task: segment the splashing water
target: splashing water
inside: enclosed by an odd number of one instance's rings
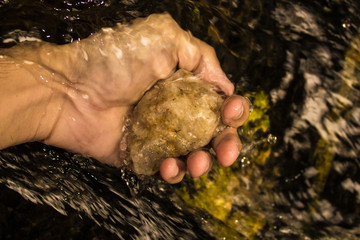
[[[238,162],[229,168],[222,168],[214,164],[213,170],[206,176],[196,179],[186,178],[181,184],[170,186],[155,178],[142,179],[124,170],[109,168],[91,159],[37,143],[25,144],[0,151],[1,212],[2,211],[0,239],[12,239],[22,235],[40,239],[49,239],[49,235],[64,238],[151,239],[353,239],[360,237],[359,219],[360,187],[360,125],[359,75],[360,71],[359,3],[355,0],[337,1],[248,1],[180,1],[68,1],[56,2],[46,1],[0,1],[0,47],[9,47],[24,41],[40,40],[63,44],[86,37],[106,26],[112,26],[117,22],[124,22],[156,12],[168,11],[183,28],[189,30],[196,36],[214,46],[224,70],[236,86],[236,92],[249,98],[254,106],[248,122],[238,130],[243,142],[243,151]],[[44,228],[19,220],[31,218]],[[7,189],[14,189],[21,197]],[[68,215],[63,217],[56,212]],[[24,198],[34,203],[27,203]]]

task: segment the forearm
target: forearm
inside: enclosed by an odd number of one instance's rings
[[[31,141],[40,141],[46,138],[50,134],[52,126],[54,125],[61,110],[61,105],[65,95],[57,89],[52,87],[52,83],[51,79],[45,79],[52,75],[48,70],[44,69],[36,63],[25,60],[15,59],[4,54],[4,51],[0,51],[0,131],[1,135],[0,142],[0,150],[10,146]]]
[[[56,81],[60,84],[65,85],[69,85],[68,79],[72,78],[68,75],[72,75],[71,70],[75,67],[76,61],[76,56],[73,60],[69,55],[65,53],[76,51],[76,48],[71,48],[70,44],[64,45],[56,45],[51,43],[45,42],[29,42],[5,49],[0,49],[0,55],[4,55],[9,57],[32,73],[33,77],[39,82],[49,82],[51,78]],[[47,73],[43,72],[43,74],[48,75],[46,78],[40,74],[34,75],[34,71],[38,72],[39,70],[42,71],[48,70]],[[51,73],[54,76],[50,76]],[[44,78],[40,78],[41,75]]]

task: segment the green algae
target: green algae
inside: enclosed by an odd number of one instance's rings
[[[244,125],[242,128],[255,133],[259,131],[266,132],[268,132],[270,128],[270,121],[269,116],[267,113],[270,108],[268,95],[263,91],[259,91],[258,93],[252,94],[246,94],[245,96],[249,95],[250,98],[253,98],[253,103],[254,107],[253,110],[250,115],[248,120]]]
[[[313,218],[319,208],[320,200],[329,176],[335,154],[333,150],[333,146],[327,141],[322,138],[320,138],[317,142],[313,155],[312,159],[314,163],[314,166],[317,171],[317,176],[316,176],[312,185],[315,194],[313,197],[312,201],[309,206],[309,213],[311,218]]]
[[[321,139],[318,140],[313,156],[315,164],[314,164],[316,169],[318,170],[318,174],[314,185],[315,187],[315,191],[319,194],[323,192],[332,164],[335,154],[334,155],[333,147],[325,140],[321,138]]]
[[[178,197],[189,207],[202,210],[210,214],[213,217],[205,222],[205,226],[219,239],[238,239],[241,235],[245,239],[251,239],[265,226],[266,220],[261,211],[261,207],[256,204],[254,192],[247,190],[248,180],[246,176],[239,176],[239,165],[234,163],[234,167],[224,168],[214,163],[213,171],[209,174],[193,180],[192,191],[185,187],[180,188],[177,193]],[[237,210],[235,206],[242,206],[245,208]]]
[[[245,144],[243,151],[247,158],[253,160],[257,164],[263,166],[266,164],[271,154],[271,145],[269,141],[269,137],[272,137],[270,133],[270,120],[268,112],[270,109],[269,96],[263,91],[261,90],[257,92],[253,92],[245,94],[245,97],[252,100],[253,109],[248,119],[240,129],[239,127],[239,134]]]
[[[233,202],[233,197],[231,193],[236,193],[237,188],[240,184],[239,180],[233,172],[231,168],[223,168],[218,166],[216,163],[214,167],[214,172],[211,176],[209,175],[205,175],[199,178],[193,180],[193,187],[195,191],[195,194],[191,194],[186,188],[182,188],[178,193],[182,200],[191,206],[197,208],[202,209],[210,213],[214,217],[223,221],[226,221],[230,214]]]

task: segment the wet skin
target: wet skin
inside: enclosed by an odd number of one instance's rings
[[[1,96],[1,108],[7,110],[0,112],[0,129],[5,135],[0,141],[0,149],[13,145],[30,141],[42,141],[47,144],[59,147],[93,157],[104,163],[118,167],[122,165],[121,153],[126,148],[122,140],[126,116],[129,110],[156,81],[168,77],[175,71],[177,66],[201,75],[203,79],[215,85],[228,96],[222,107],[222,120],[228,127],[212,141],[219,163],[224,166],[230,166],[237,158],[241,149],[241,143],[237,135],[236,128],[242,125],[249,115],[249,104],[244,98],[233,94],[234,86],[227,78],[220,66],[213,48],[181,29],[168,14],[155,14],[145,19],[138,19],[129,26],[119,25],[113,28],[107,28],[83,40],[60,46],[47,43],[31,43],[0,51],[0,83],[6,91]],[[198,177],[208,172],[212,164],[212,158],[206,150],[197,150],[189,155],[186,164],[178,159],[170,158],[164,160],[160,167],[160,174],[164,180],[170,183],[176,183],[182,180],[187,169],[191,176]]]

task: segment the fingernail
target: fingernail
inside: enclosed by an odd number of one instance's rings
[[[209,161],[207,169],[204,174],[206,174],[211,170],[213,163],[213,161]]]
[[[178,167],[176,172],[173,173],[175,173],[168,181],[169,183],[174,184],[179,182],[184,178],[185,172],[185,168],[184,170],[182,166]]]
[[[241,118],[244,112],[244,107],[242,103],[241,106],[237,106],[233,108],[234,111],[238,113],[233,117],[232,116],[232,120],[237,120]]]
[[[178,166],[177,168],[173,175],[170,179],[174,179],[178,177],[180,170]]]

